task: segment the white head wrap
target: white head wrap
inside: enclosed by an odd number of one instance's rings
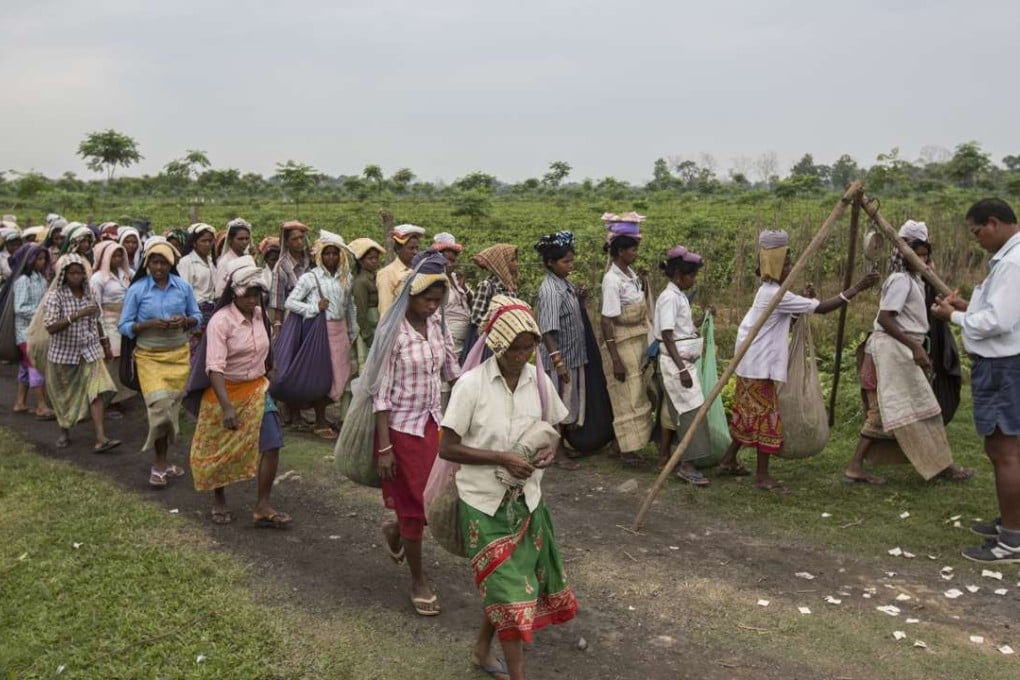
[[[17,239],[21,239],[21,233],[17,228],[4,226],[6,227],[0,228],[0,237],[5,243]]]
[[[901,238],[907,241],[921,241],[928,242],[929,238],[929,234],[928,229],[925,223],[911,220],[907,220],[900,228],[898,234]]]
[[[203,232],[209,232],[215,236],[215,229],[211,225],[204,223],[194,223],[188,227],[187,231],[196,238]]]
[[[262,268],[258,266],[252,257],[248,255],[244,255],[229,262],[227,266],[227,280],[234,294],[238,296],[243,295],[250,288],[257,287],[264,291],[267,290],[265,278]]]
[[[117,242],[122,245],[128,236],[135,236],[141,246],[141,239],[139,230],[134,227],[128,226],[120,226],[117,235]],[[150,240],[154,237],[150,237]]]
[[[35,226],[24,229],[22,232],[22,237],[26,240],[33,238],[38,241],[40,236],[44,235],[46,230],[46,226]]]

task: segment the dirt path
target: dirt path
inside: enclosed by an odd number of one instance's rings
[[[712,519],[708,510],[691,507],[665,517],[660,504],[652,511],[645,534],[635,535],[628,530],[640,495],[616,492],[620,479],[589,470],[571,473],[551,470],[543,487],[582,609],[571,625],[542,630],[527,655],[533,678],[623,678],[787,678],[820,676],[811,668],[789,659],[779,644],[771,654],[740,646],[739,615],[730,624],[734,630],[703,630],[707,620],[717,627],[720,612],[701,612],[689,606],[684,596],[691,583],[707,579],[740,585],[751,609],[757,597],[788,598],[798,594],[820,610],[825,593],[850,592],[843,607],[871,610],[897,592],[936,593],[942,587],[930,564],[906,564],[894,578],[884,575],[875,564],[778,538],[758,536]],[[109,434],[126,441],[119,454],[103,456],[90,454],[90,428],[81,424],[76,430],[77,440],[68,450],[55,450],[56,426],[11,413],[13,375],[9,366],[0,368],[0,425],[19,431],[46,456],[66,460],[107,477],[150,502],[179,511],[176,518],[202,525],[217,544],[249,562],[256,576],[287,585],[288,601],[320,616],[340,615],[351,608],[380,614],[388,627],[414,638],[434,638],[445,650],[453,674],[464,665],[481,611],[468,564],[428,544],[426,556],[429,573],[442,600],[444,615],[430,620],[414,616],[407,601],[407,570],[395,568],[381,549],[378,528],[385,515],[376,492],[333,477],[282,481],[274,492],[274,500],[296,518],[293,528],[285,532],[255,530],[240,511],[255,497],[253,485],[237,485],[228,491],[240,523],[217,527],[206,520],[209,498],[193,490],[189,476],[158,492],[147,487],[148,458],[137,452],[146,430],[143,407],[135,401],[127,419],[109,422]],[[958,625],[1009,626],[1016,604],[991,597],[970,599],[965,613],[928,607],[924,617]],[[864,590],[877,582],[892,584],[869,598],[861,597]],[[800,570],[816,576],[810,583],[793,575]],[[280,472],[290,469],[284,449]],[[580,637],[588,643],[585,652],[577,648]],[[174,461],[187,466],[180,454]],[[323,457],[332,453],[324,444]]]

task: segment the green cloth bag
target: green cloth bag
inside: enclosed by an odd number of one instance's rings
[[[698,468],[714,467],[719,463],[731,442],[728,422],[720,393],[720,395],[710,406],[707,416],[707,423],[709,430],[711,455],[690,461]],[[706,314],[701,329],[704,344],[702,356],[696,361],[695,365],[704,395],[706,399],[718,380],[718,372],[714,326],[714,315]]]

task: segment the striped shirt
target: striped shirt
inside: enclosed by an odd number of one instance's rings
[[[460,377],[460,367],[449,332],[445,330],[438,314],[434,314],[426,320],[427,339],[419,334],[405,318],[400,321],[401,325],[393,346],[389,353],[381,386],[374,400],[374,412],[389,411],[389,428],[415,436],[423,436],[426,423],[430,417],[438,424],[441,420],[440,396],[443,379],[450,380]]]
[[[299,278],[305,273],[311,269],[310,259],[307,253],[303,254],[301,261],[296,262],[290,252],[285,250],[281,256],[273,272],[268,305],[269,309],[284,311],[287,298],[296,286]]]
[[[99,327],[99,316],[91,316],[72,320],[68,328],[51,334],[47,358],[50,363],[66,365],[77,365],[82,361],[89,363],[102,359],[104,355],[100,342]],[[72,315],[89,306],[95,304],[95,300],[87,294],[77,298],[66,285],[53,291],[46,297],[44,316],[44,324],[48,327],[65,319],[69,320]]]
[[[541,334],[551,333],[555,334],[555,342],[567,369],[581,368],[588,360],[586,349],[581,305],[577,295],[576,287],[568,280],[557,276],[551,272],[547,272],[538,292],[536,300],[536,311]],[[552,365],[543,342],[540,349],[545,367],[552,369]]]

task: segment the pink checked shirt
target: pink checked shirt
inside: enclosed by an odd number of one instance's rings
[[[415,436],[423,436],[425,425],[430,416],[438,424],[441,420],[440,392],[443,379],[451,380],[460,376],[460,369],[452,340],[448,330],[444,335],[439,313],[430,316],[426,323],[427,339],[421,336],[406,319],[402,320],[379,391],[374,400],[374,412],[389,411],[389,425],[391,429]]]
[[[221,372],[226,380],[235,383],[246,382],[266,375],[265,362],[269,352],[270,344],[262,318],[261,308],[256,307],[252,321],[248,320],[231,304],[216,312],[210,320],[206,330],[207,343],[206,366],[207,372]]]

